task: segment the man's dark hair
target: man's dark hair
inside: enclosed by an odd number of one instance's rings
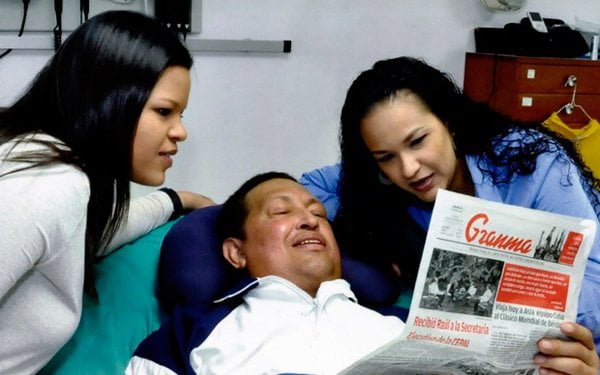
[[[216,227],[219,243],[221,243],[227,238],[232,237],[241,239],[245,239],[244,225],[248,212],[245,200],[248,193],[257,186],[267,181],[274,179],[286,179],[297,182],[295,178],[286,173],[272,171],[256,175],[245,182],[225,201],[217,218]]]

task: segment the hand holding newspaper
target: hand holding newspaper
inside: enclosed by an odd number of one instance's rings
[[[517,375],[534,374],[533,356],[538,350],[536,344],[541,337],[562,337],[558,326],[565,320],[575,321],[579,293],[587,258],[597,230],[596,223],[592,221],[488,201],[440,189],[437,196],[415,287],[409,316],[401,336],[345,370],[344,374],[512,374]]]

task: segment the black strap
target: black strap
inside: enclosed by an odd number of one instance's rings
[[[170,198],[173,204],[174,209],[172,214],[168,220],[172,220],[178,217],[184,213],[183,206],[181,200],[179,196],[173,189],[167,188],[165,187],[158,190],[165,192]]]

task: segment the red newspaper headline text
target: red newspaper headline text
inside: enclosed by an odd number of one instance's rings
[[[454,331],[461,332],[465,332],[477,334],[489,334],[490,328],[485,324],[475,324],[467,323],[463,321],[453,321],[449,319],[443,319],[432,317],[427,317],[423,318],[415,315],[414,323],[413,321],[414,326],[420,327]]]
[[[526,254],[530,252],[532,248],[532,242],[530,239],[520,238],[519,237],[497,232],[494,230],[489,230],[486,226],[490,220],[487,214],[483,213],[477,213],[467,222],[465,233],[465,238],[467,242],[472,243],[476,242],[478,244],[495,248],[502,250],[506,250],[518,253]]]
[[[430,341],[448,345],[457,346],[468,348],[470,344],[470,340],[468,339],[456,337],[456,338],[441,336],[434,335],[430,334],[420,334],[413,331],[407,335],[407,339],[411,340]]]

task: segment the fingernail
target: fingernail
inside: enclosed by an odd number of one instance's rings
[[[541,340],[539,344],[541,349],[549,350],[552,349],[553,345],[553,343],[551,341],[547,340]]]
[[[538,354],[534,356],[534,363],[538,365],[545,363],[547,359],[547,357],[543,355]]]
[[[570,333],[574,332],[575,328],[573,324],[566,322],[568,323],[563,323],[561,327],[564,332],[566,333]]]

